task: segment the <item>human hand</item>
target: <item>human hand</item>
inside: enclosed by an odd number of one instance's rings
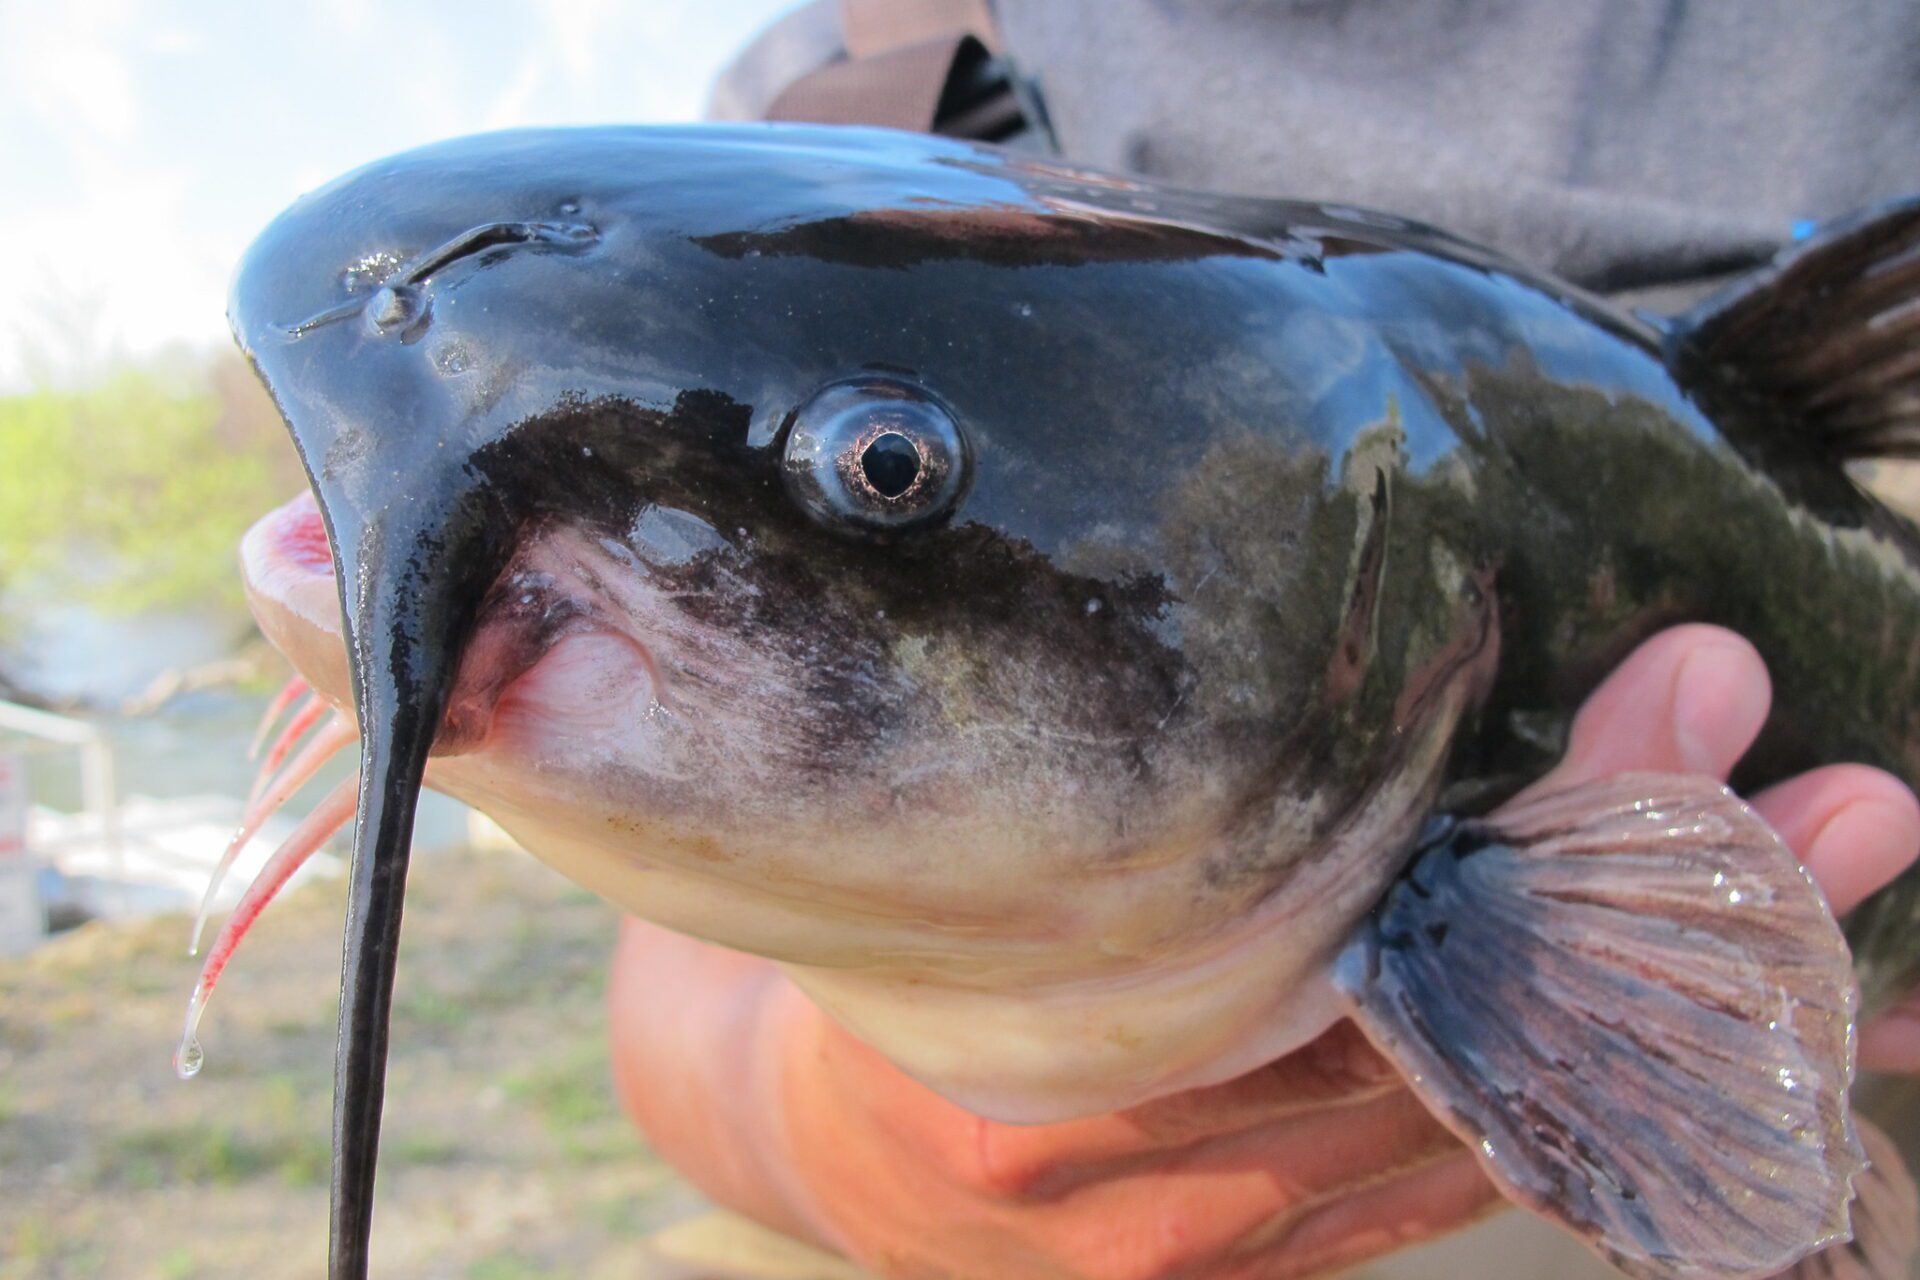
[[[1345,1023],[1304,1049],[1229,1083],[1062,1125],[1009,1126],[978,1119],[926,1090],[833,1024],[767,962],[730,954],[633,921],[623,934],[611,992],[616,1079],[629,1108],[662,1154],[722,1203],[893,1276],[1086,1277],[1090,1280],[1311,1276],[1338,1270],[1463,1226],[1500,1203],[1471,1156],[1414,1101],[1392,1069]],[[1540,789],[1632,769],[1725,775],[1760,731],[1771,695],[1764,666],[1751,646],[1725,631],[1693,625],[1658,635],[1629,658],[1583,707],[1565,760]],[[1901,783],[1875,770],[1846,765],[1815,770],[1753,797],[1754,806],[1790,842],[1841,913],[1893,877],[1920,852],[1920,806]],[[1862,1061],[1885,1068],[1920,1069],[1920,1015],[1897,1014],[1862,1032]]]

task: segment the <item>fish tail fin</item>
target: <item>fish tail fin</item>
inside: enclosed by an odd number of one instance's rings
[[[1569,1229],[1629,1276],[1770,1276],[1847,1233],[1852,1183],[1863,1164],[1849,1109],[1856,993],[1847,948],[1817,888],[1779,836],[1725,788],[1706,779],[1631,774],[1512,804],[1485,821],[1440,823],[1333,971],[1366,1035],[1399,1066],[1426,1106],[1469,1144],[1494,1182],[1514,1201]]]
[[[1667,337],[1669,363],[1705,363],[1737,384],[1787,408],[1837,461],[1874,458],[1920,458],[1920,194],[1892,201],[1826,227],[1673,321]]]

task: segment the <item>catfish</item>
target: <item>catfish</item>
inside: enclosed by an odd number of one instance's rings
[[[1638,1277],[1897,1274],[1911,1248],[1910,1182],[1850,1107],[1855,1019],[1914,987],[1920,877],[1894,883],[1840,928],[1787,847],[1729,789],[1695,778],[1633,774],[1493,811],[1553,766],[1581,698],[1640,640],[1685,619],[1731,627],[1756,643],[1776,681],[1775,715],[1734,782],[1749,788],[1825,761],[1859,760],[1920,781],[1920,533],[1850,478],[1853,461],[1920,454],[1920,200],[1899,200],[1830,227],[1677,319],[1631,314],[1433,227],[1362,209],[1191,192],[961,142],[868,129],[705,125],[516,131],[451,141],[374,163],[300,199],[248,251],[231,294],[231,326],[290,427],[313,491],[254,526],[242,560],[259,623],[300,672],[304,699],[268,760],[250,826],[356,737],[362,763],[271,860],[209,952],[182,1046],[241,935],[306,851],[354,821],[336,1075],[331,1276],[366,1275],[388,1026],[416,797],[429,784],[488,813],[532,853],[631,913],[775,961],[830,1014],[935,1091],[997,1120],[1058,1121],[1236,1077],[1353,1016],[1506,1193]]]

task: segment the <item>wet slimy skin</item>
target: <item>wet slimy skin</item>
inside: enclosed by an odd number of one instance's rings
[[[491,814],[534,853],[637,915],[780,961],[824,1007],[914,1075],[973,1110],[1003,1119],[1057,1120],[1231,1077],[1321,1032],[1340,1009],[1321,974],[1393,877],[1435,805],[1475,809],[1544,772],[1583,693],[1637,642],[1674,620],[1714,621],[1752,637],[1776,675],[1778,716],[1753,757],[1754,780],[1844,757],[1919,776],[1920,564],[1912,531],[1849,485],[1833,459],[1708,367],[1671,359],[1662,333],[1443,233],[1367,212],[1180,193],[950,142],[872,131],[759,128],[537,130],[447,142],[367,167],[301,200],[262,234],[234,285],[233,327],[291,425],[317,494],[268,517],[248,536],[244,567],[261,624],[329,703],[359,717],[364,746],[344,1004],[335,1203],[367,1202],[406,843],[421,778]]]

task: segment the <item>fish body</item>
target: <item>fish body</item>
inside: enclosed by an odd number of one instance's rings
[[[637,915],[779,961],[828,1010],[918,1078],[977,1112],[1012,1120],[1057,1120],[1231,1077],[1308,1040],[1349,1008],[1329,970],[1444,811],[1476,813],[1547,771],[1582,696],[1642,638],[1683,619],[1731,626],[1754,641],[1773,670],[1776,709],[1744,782],[1846,758],[1920,778],[1920,539],[1845,477],[1842,458],[1901,446],[1903,373],[1850,338],[1804,379],[1854,392],[1811,402],[1782,361],[1772,386],[1742,353],[1776,329],[1768,283],[1673,326],[1630,316],[1436,229],[1365,211],[1184,192],[957,143],[879,131],[760,127],[525,131],[454,141],[374,164],[304,198],[266,230],[241,267],[230,308],[236,334],[289,421],[319,501],[275,513],[248,535],[248,578],[264,628],[334,705],[355,707],[364,742],[336,1140],[355,1151],[336,1183],[336,1274],[360,1266],[411,794],[425,780],[489,812],[534,853]],[[1911,942],[1881,926],[1860,958],[1878,991],[1910,980]],[[1896,263],[1915,234],[1896,209],[1862,234]],[[1903,881],[1873,909],[1900,921],[1917,897]],[[339,577],[309,555],[323,528]]]

